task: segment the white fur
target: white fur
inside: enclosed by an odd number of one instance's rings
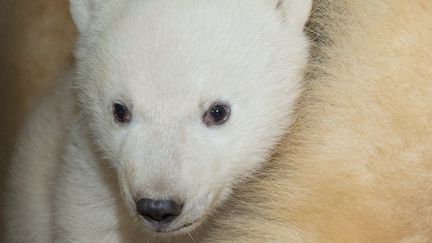
[[[168,199],[175,198],[184,203],[183,213],[169,226],[168,231],[196,221],[193,226],[175,233],[186,233],[205,222],[206,217],[225,200],[237,182],[250,176],[266,160],[292,120],[292,107],[301,87],[301,81],[308,52],[308,43],[302,31],[311,7],[311,0],[192,0],[172,1],[112,0],[108,1],[71,0],[72,15],[80,33],[76,54],[77,64],[75,71],[54,94],[39,106],[32,116],[18,146],[9,182],[7,215],[9,219],[7,242],[142,242],[154,235],[148,231],[151,226],[136,213],[134,201],[140,198]],[[202,122],[202,116],[213,101],[223,101],[231,104],[232,114],[227,123],[219,127],[208,128]],[[130,124],[115,123],[112,113],[112,104],[119,101],[128,105],[133,117]]]

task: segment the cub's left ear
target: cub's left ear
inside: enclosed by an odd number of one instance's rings
[[[311,13],[313,0],[274,0],[274,6],[276,11],[280,11],[286,23],[293,27],[298,27],[302,29],[309,18]]]

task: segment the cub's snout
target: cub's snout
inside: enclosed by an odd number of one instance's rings
[[[173,200],[158,200],[143,198],[136,201],[136,206],[137,212],[147,220],[151,224],[159,229],[160,228],[166,226],[172,222],[176,218],[181,214],[183,208],[183,204],[181,204]]]

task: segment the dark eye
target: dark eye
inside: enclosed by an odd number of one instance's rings
[[[230,106],[227,104],[219,102],[212,104],[206,113],[204,114],[203,121],[207,126],[214,126],[221,125],[225,123],[226,123],[230,116]]]
[[[113,105],[113,113],[116,121],[120,123],[128,123],[131,119],[131,114],[128,109],[127,106],[124,105],[119,103],[117,103]]]

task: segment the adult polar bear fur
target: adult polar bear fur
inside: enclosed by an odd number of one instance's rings
[[[55,91],[41,102],[33,113],[19,140],[10,174],[6,199],[7,234],[6,242],[118,242],[167,241],[159,236],[177,236],[180,232],[185,235],[205,222],[207,218],[230,194],[233,187],[259,169],[268,158],[291,122],[293,105],[299,93],[308,54],[308,42],[303,30],[313,2],[301,0],[193,0],[177,1],[71,0],[72,15],[80,34],[76,52],[76,68],[60,83]]]
[[[219,230],[212,232],[216,242],[432,242],[432,50],[430,46],[432,38],[432,0],[336,0],[331,1],[320,1],[326,9],[320,9],[316,14],[315,24],[322,25],[329,39],[329,46],[317,46],[318,51],[322,56],[311,72],[312,79],[298,105],[299,118],[285,142],[281,144],[279,153],[255,181],[242,187],[229,213],[217,223]]]

